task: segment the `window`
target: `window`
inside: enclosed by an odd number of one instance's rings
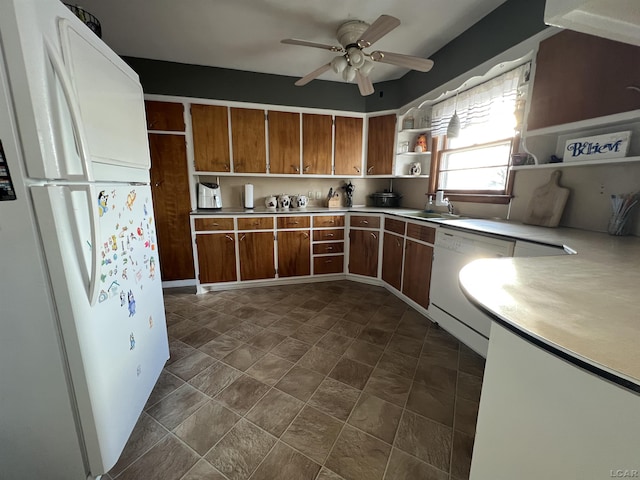
[[[528,70],[528,65],[523,65],[433,106],[432,115],[432,136],[444,138],[444,148],[440,151],[432,186],[433,190],[444,190],[450,199],[474,201],[486,201],[498,203],[507,203],[510,194],[509,169],[511,154],[517,147],[514,142],[519,125],[515,114],[517,108],[522,108],[521,99],[518,98],[518,87]],[[446,138],[447,128],[455,112],[460,121],[460,134],[454,138]]]

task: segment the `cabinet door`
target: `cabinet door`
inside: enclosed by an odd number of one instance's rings
[[[362,135],[363,121],[361,118],[343,117],[335,117],[335,163],[334,174],[339,175],[360,175],[362,167]]]
[[[303,114],[303,173],[308,174],[323,174],[327,175],[331,174],[332,150],[332,117],[328,115]]]
[[[268,115],[269,145],[269,172],[273,174],[299,174],[300,170],[300,114],[296,113],[280,112],[271,111]]]
[[[198,255],[199,273],[199,280],[201,284],[233,281],[237,281],[236,265],[235,234],[231,233],[218,233],[214,234],[198,234],[196,237]]]
[[[195,167],[196,171],[230,172],[230,162],[228,120],[227,107],[207,105],[201,105],[193,104],[191,108],[194,149]]]
[[[266,145],[265,122],[264,110],[235,108],[231,108],[231,120],[232,140],[234,172],[243,173],[266,173]]]
[[[310,275],[310,236],[309,231],[278,231],[278,277],[286,277],[306,275]]]
[[[251,280],[271,278],[275,278],[274,249],[274,238],[272,232],[251,232],[243,233],[239,233],[240,280]]]
[[[402,267],[402,263],[404,247],[404,238],[399,236],[388,233],[384,234],[382,269],[382,280],[398,290],[401,290]]]
[[[425,308],[429,306],[429,294],[433,253],[433,247],[409,240],[407,240],[405,250],[404,270],[402,292],[417,303]]]
[[[178,103],[155,101],[145,101],[145,107],[148,130],[173,131],[185,132],[184,113],[184,104]]]
[[[367,175],[385,175],[392,174],[393,163],[395,152],[395,144],[396,114],[368,118],[367,157]]]
[[[352,229],[350,233],[349,268],[350,273],[374,277],[377,277],[378,263],[378,256],[379,232],[368,230],[362,230]]]
[[[195,278],[189,217],[191,209],[185,139],[184,135],[149,134],[149,141],[151,157],[151,168],[150,172],[152,193],[157,233],[161,275],[163,281],[182,280]]]

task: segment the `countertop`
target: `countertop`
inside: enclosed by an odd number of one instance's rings
[[[607,234],[568,228],[551,228],[531,226],[505,220],[464,218],[458,219],[422,219],[410,216],[416,209],[388,209],[358,206],[351,208],[308,207],[302,210],[276,211],[261,208],[251,212],[261,214],[291,214],[344,212],[383,213],[476,232],[566,247],[578,254],[545,257],[488,259],[477,260],[464,267],[460,274],[461,286],[470,300],[502,324],[533,341],[543,348],[624,387],[640,393],[640,237],[615,237]],[[221,215],[236,215],[246,213],[243,209],[223,209],[219,211],[194,212],[194,214]]]

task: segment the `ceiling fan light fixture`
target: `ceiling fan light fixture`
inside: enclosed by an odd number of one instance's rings
[[[331,66],[334,72],[337,73],[342,73],[348,65],[347,59],[343,56],[339,56],[334,58],[331,62]]]
[[[362,67],[365,63],[366,58],[362,51],[356,47],[351,47],[347,49],[347,53],[349,58],[349,63],[354,67],[358,69]]]
[[[374,62],[370,61],[371,60],[366,60],[363,65],[359,70],[361,74],[365,76],[369,76],[374,67]]]
[[[343,79],[348,82],[352,82],[355,79],[357,70],[356,68],[350,65],[346,67],[342,73],[343,73]]]

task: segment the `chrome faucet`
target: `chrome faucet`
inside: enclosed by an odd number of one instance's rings
[[[448,197],[444,199],[446,203],[448,209],[448,213],[453,215],[454,213],[454,208],[453,204],[449,201]]]

